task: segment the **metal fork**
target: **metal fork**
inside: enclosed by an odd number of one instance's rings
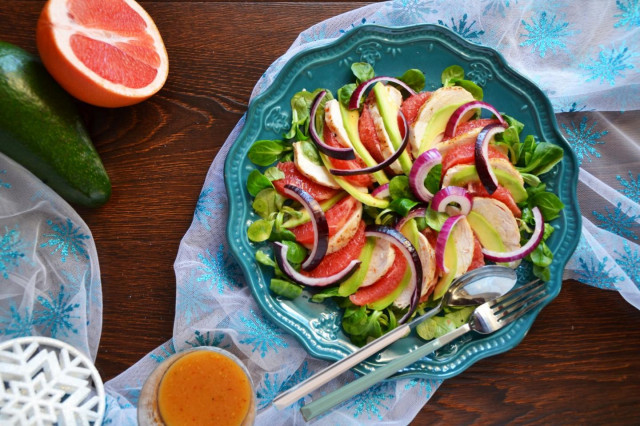
[[[492,301],[483,304],[476,308],[472,314],[468,323],[452,331],[421,346],[405,355],[397,358],[352,382],[302,407],[301,412],[306,421],[324,413],[344,401],[360,393],[404,368],[422,359],[422,358],[470,331],[474,331],[481,334],[490,334],[517,320],[527,313],[541,304],[546,300],[545,283],[538,280],[534,280]]]

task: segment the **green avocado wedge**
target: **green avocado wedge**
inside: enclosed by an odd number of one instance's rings
[[[37,57],[9,43],[0,42],[0,151],[15,160],[34,174],[70,203],[87,207],[98,207],[107,202],[111,193],[111,185],[108,175],[81,119],[72,98],[53,80]]]

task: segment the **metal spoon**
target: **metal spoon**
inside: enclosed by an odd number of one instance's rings
[[[516,274],[513,269],[496,265],[491,265],[473,270],[455,279],[437,305],[426,313],[415,318],[410,322],[398,327],[317,373],[308,379],[277,396],[273,401],[273,405],[279,409],[287,407],[349,369],[390,345],[410,332],[411,327],[439,313],[446,306],[477,306],[503,295],[513,288],[517,280]]]

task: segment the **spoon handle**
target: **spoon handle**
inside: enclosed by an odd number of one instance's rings
[[[273,404],[276,408],[281,409],[286,408],[331,380],[337,377],[351,368],[395,342],[410,332],[411,326],[418,322],[422,321],[435,315],[441,310],[441,303],[437,306],[409,323],[400,326],[380,337],[374,340],[342,359],[328,366],[304,381],[279,395],[273,400]]]

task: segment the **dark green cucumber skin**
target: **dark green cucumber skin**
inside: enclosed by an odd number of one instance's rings
[[[71,204],[89,207],[98,207],[107,202],[111,194],[111,185],[108,175],[80,117],[73,99],[51,77],[37,57],[9,43],[0,42],[0,150],[30,171]]]

